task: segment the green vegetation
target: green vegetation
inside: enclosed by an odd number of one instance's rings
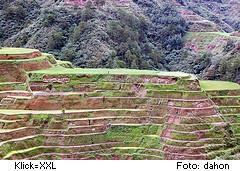
[[[221,32],[187,32],[186,37],[184,38],[189,39],[193,39],[199,37],[204,37],[208,40],[213,40],[213,38],[216,38],[218,36],[223,36],[228,38],[231,37],[231,38],[240,39],[240,37],[235,36],[231,36],[231,33]]]
[[[22,54],[26,54],[35,52],[39,52],[40,51],[36,49],[22,48],[15,48],[3,47],[5,48],[0,48],[0,55],[11,55]]]
[[[54,65],[55,64],[57,64],[57,60],[55,58],[52,54],[44,53],[42,53],[42,55],[47,57],[50,63]]]
[[[59,31],[54,31],[56,32],[53,32],[48,40],[48,49],[60,49],[62,46],[63,48],[63,46],[65,42],[64,34],[63,33]]]
[[[103,8],[106,0],[97,0],[95,3],[97,7],[95,7],[89,2],[82,8],[71,8],[67,5],[63,5],[60,10],[57,1],[53,1],[51,6],[46,4],[42,6],[42,1],[30,0],[21,1],[17,0],[9,0],[0,4],[1,15],[0,18],[0,37],[2,46],[33,47],[37,47],[44,51],[50,50],[58,59],[62,59],[70,61],[76,66],[87,68],[121,68],[144,69],[154,69],[174,71],[181,71],[196,74],[203,78],[210,75],[206,72],[211,65],[210,59],[216,61],[216,67],[218,67],[218,61],[214,60],[221,56],[221,63],[228,60],[227,66],[235,60],[228,61],[235,52],[234,50],[240,39],[237,32],[239,29],[239,18],[237,8],[232,8],[235,2],[217,0],[222,3],[217,3],[213,0],[202,3],[192,0],[179,0],[175,3],[163,1],[134,0],[132,8],[121,8],[113,4]],[[224,72],[218,73],[219,69],[215,68],[214,79],[237,81],[237,68],[238,64],[232,69],[226,68],[226,78]],[[203,58],[205,53],[209,53],[207,59]],[[195,48],[196,45],[196,51],[192,51],[191,47]],[[232,42],[225,47],[228,41]],[[178,6],[179,3],[184,6]],[[185,13],[186,8],[189,11]],[[178,10],[183,7],[184,9]]]
[[[160,159],[167,158],[168,150],[174,152],[168,152],[175,158],[182,156],[188,158],[192,153],[195,158],[206,156],[212,159],[218,157],[230,157],[236,153],[239,143],[237,138],[240,134],[239,124],[240,120],[238,115],[240,111],[239,103],[240,91],[240,86],[236,83],[221,81],[198,81],[197,77],[192,74],[188,74],[181,72],[171,72],[152,70],[122,69],[124,68],[113,69],[103,68],[99,69],[89,68],[74,68],[70,62],[57,60],[50,54],[43,53],[41,57],[19,60],[0,60],[2,64],[14,65],[20,63],[48,61],[51,65],[49,69],[28,71],[29,84],[42,88],[51,87],[52,92],[37,92],[33,95],[26,91],[18,91],[26,87],[27,83],[14,81],[0,82],[1,96],[13,92],[3,100],[9,101],[11,105],[1,105],[0,114],[0,132],[1,136],[0,147],[0,159],[24,159],[30,157],[52,159],[51,153],[55,153],[57,158],[61,159],[61,155],[77,153],[76,158],[84,158],[88,157],[94,159],[100,156],[107,159],[116,157],[120,159],[129,156],[133,159]],[[63,83],[51,81],[47,83],[43,78],[47,76],[54,80],[66,78],[67,82]],[[175,108],[182,109],[178,122],[167,115],[176,116]],[[6,87],[12,90],[4,91]],[[211,98],[215,105],[208,99]]]
[[[17,90],[21,91],[22,90],[26,90],[27,88],[27,87],[26,83],[16,82],[0,82],[0,90],[4,90],[8,89],[13,90]]]
[[[220,63],[219,69],[221,76],[223,80],[231,80],[238,81],[239,70],[240,62],[239,53],[238,55],[237,53],[230,56],[232,57],[225,60],[222,60]],[[235,44],[233,45],[228,44],[225,48],[225,50],[229,51],[229,50],[237,48]]]
[[[51,120],[52,116],[48,114],[44,114],[36,115],[38,114],[34,114],[30,116],[30,120],[36,122],[49,122]]]
[[[57,65],[65,68],[74,68],[71,62],[67,61],[63,61],[57,60]]]
[[[48,57],[43,55],[44,56],[36,57],[37,58],[24,59],[10,60],[0,60],[0,63],[8,63],[17,64],[31,62],[37,62],[44,61],[44,60],[48,61]]]
[[[207,74],[206,78],[213,80],[221,80],[232,81],[237,82],[239,78],[238,77],[238,71],[240,62],[239,55],[236,50],[238,44],[240,40],[240,36],[234,36],[230,33],[220,32],[188,32],[185,37],[186,47],[190,48],[194,52],[199,54],[199,61],[205,65],[196,64],[194,68],[201,71],[205,68],[205,74]],[[208,68],[212,66],[210,60],[216,62],[213,72],[209,76]]]
[[[23,4],[19,3],[18,4],[10,6],[6,6],[3,12],[3,14],[7,17],[5,18],[20,20],[24,19],[26,16],[27,15],[25,10],[23,6]]]
[[[201,85],[202,90],[208,91],[212,91],[214,90],[218,91],[225,90],[238,90],[240,89],[240,85],[236,83],[224,81],[205,81],[201,80],[200,83],[200,87]]]
[[[49,69],[45,70],[32,71],[31,73],[45,74],[54,75],[58,74],[61,75],[82,74],[97,75],[150,75],[163,76],[182,77],[189,77],[189,74],[187,74],[180,72],[168,72],[149,70],[143,70],[125,69],[94,69],[88,68],[90,69],[80,68],[76,68],[72,69],[64,68],[60,66],[56,66],[58,67],[53,67]]]
[[[13,155],[16,154],[17,154],[21,153],[19,154],[24,153],[34,150],[39,148],[37,147],[32,147],[34,148],[24,149],[25,150],[12,151],[5,156],[4,157],[3,159],[7,159]]]

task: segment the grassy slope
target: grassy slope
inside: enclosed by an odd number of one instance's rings
[[[240,37],[234,36],[231,35],[231,33],[221,32],[188,32],[186,36],[193,36],[197,35],[210,36],[210,35],[217,36],[222,36],[229,37],[237,39],[240,39]]]
[[[49,69],[45,70],[32,71],[31,73],[48,74],[53,75],[62,74],[60,75],[71,74],[88,74],[97,75],[95,74],[104,75],[110,74],[115,75],[147,75],[166,76],[186,77],[190,76],[191,75],[181,72],[166,72],[150,70],[145,70],[127,69],[111,69],[103,68],[99,69],[81,68],[73,68],[75,69],[65,68],[60,66],[56,66]]]
[[[57,114],[55,115],[59,114],[62,114],[62,110],[37,110],[39,111],[33,110],[12,110],[4,109],[0,109],[0,114],[9,115],[17,115],[32,114],[36,115],[47,114],[53,114],[51,115]],[[144,111],[144,109],[93,109],[91,110],[65,110],[65,113],[80,113],[88,112],[105,111],[133,111],[131,112],[138,111]]]
[[[20,54],[25,54],[34,52],[38,52],[40,50],[34,49],[19,48],[0,48],[0,55],[4,54],[5,56],[5,54],[9,55]]]
[[[204,80],[200,81],[200,85],[202,89],[206,91],[215,90],[238,90],[240,89],[240,85],[236,83],[224,81],[209,81],[205,80],[203,81]]]

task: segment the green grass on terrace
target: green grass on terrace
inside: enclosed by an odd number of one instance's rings
[[[33,114],[37,115],[44,114],[62,114],[62,110],[18,110],[4,109],[0,109],[0,114],[10,115],[14,115],[29,114]],[[93,110],[89,109],[90,110],[85,109],[87,110],[65,110],[66,115],[68,113],[74,113],[89,112],[106,111],[131,111],[135,112],[140,111],[146,111],[143,109],[91,109]]]
[[[57,60],[57,64],[61,65],[62,64],[67,64],[72,65],[72,63],[68,61]]]
[[[5,47],[7,48],[0,48],[0,55],[7,55],[5,54],[9,55],[24,54],[32,53],[35,52],[39,52],[39,50],[35,49],[21,48],[9,48]]]
[[[20,150],[13,151],[9,152],[5,157],[4,155],[4,159],[6,159],[10,157],[15,154],[19,154],[29,152],[40,148],[42,147],[31,147],[31,148]]]
[[[22,82],[0,82],[0,85],[4,85],[13,84],[22,84]]]
[[[202,81],[204,80],[200,81],[200,85],[202,89],[203,90],[208,91],[212,91],[217,90],[215,91],[228,90],[240,90],[240,85],[236,83],[224,81],[204,81],[206,80]]]
[[[106,74],[115,75],[149,75],[164,76],[183,77],[189,77],[190,75],[186,73],[180,72],[167,72],[163,71],[147,70],[128,69],[111,69],[103,68],[99,69],[81,68],[72,68],[74,69],[69,68],[65,68],[60,66],[55,66],[57,67],[54,67],[44,70],[31,71],[30,73],[45,74],[54,75],[58,75],[58,74],[62,75],[75,74],[79,74],[102,75],[108,75]]]
[[[240,40],[240,37],[234,36],[231,35],[231,33],[221,32],[187,32],[186,38],[192,38],[196,36],[206,36],[206,38],[214,38],[218,36],[222,36],[234,38]]]
[[[210,34],[212,34],[210,33],[222,36],[229,37],[240,40],[240,37],[231,35],[231,33],[221,32],[206,32]]]

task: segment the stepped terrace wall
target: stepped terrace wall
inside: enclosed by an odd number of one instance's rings
[[[72,113],[56,115],[42,114],[23,114],[25,115],[18,114],[10,115],[2,114],[1,117],[2,121],[9,122],[18,119],[18,124],[12,125],[12,130],[1,131],[2,142],[0,144],[0,158],[7,159],[14,159],[41,158],[41,155],[45,155],[51,157],[53,152],[58,156],[64,155],[64,159],[79,159],[88,157],[91,152],[90,156],[96,159],[99,153],[105,154],[109,152],[113,153],[115,150],[116,156],[127,152],[125,149],[133,149],[132,152],[128,150],[129,155],[134,154],[138,148],[145,150],[142,152],[147,159],[151,154],[144,151],[153,148],[157,149],[161,147],[159,143],[159,138],[154,138],[148,137],[148,135],[159,134],[162,128],[158,125],[131,124],[132,122],[128,123],[123,120],[120,120],[110,126],[106,123],[98,124],[94,121],[99,119],[99,117],[92,115],[91,119],[86,111],[83,113]],[[91,120],[91,122],[76,122],[77,120],[81,121],[82,119]],[[155,153],[156,157],[161,158],[161,153]],[[6,129],[11,125],[6,124],[3,128]],[[20,125],[21,121],[22,121],[28,125]],[[132,113],[125,113],[127,118]],[[10,145],[12,148],[5,148]],[[118,113],[112,113],[113,116]],[[118,148],[120,152],[116,152]],[[15,139],[12,139],[13,134]],[[73,119],[66,119],[68,118],[75,118]]]
[[[149,106],[153,108],[158,106],[162,106],[167,105],[167,102],[169,102],[169,106],[171,106],[170,101],[175,99],[179,101],[178,104],[184,107],[184,101],[188,101],[193,106],[204,106],[204,100],[201,92],[171,91],[163,91],[154,96],[146,94],[147,97],[139,96],[133,92],[123,91],[117,91],[119,92],[111,91],[101,92],[92,92],[88,93],[80,92],[51,92],[33,92],[31,98],[21,98],[17,99],[14,103],[7,106],[1,106],[0,108],[14,109],[49,110],[61,110],[62,108],[69,109],[81,109],[104,108],[145,108]],[[180,103],[182,99],[183,103]],[[194,98],[196,101],[195,103]],[[190,106],[190,104],[187,105]]]
[[[199,91],[200,87],[197,79],[191,79],[190,75],[176,76],[161,76],[155,75],[147,75],[141,74],[133,75],[121,74],[121,70],[116,74],[111,74],[111,70],[105,73],[100,73],[102,72],[100,69],[99,74],[83,74],[87,71],[83,69],[75,70],[71,70],[62,68],[67,74],[62,74],[60,68],[58,69],[60,70],[59,74],[52,73],[53,69],[42,71],[36,72],[34,71],[29,73],[30,81],[30,86],[32,90],[37,91],[45,91],[49,86],[57,92],[61,91],[70,92],[75,91],[73,92],[85,91],[87,92],[97,90],[113,90],[120,91],[124,90],[128,91],[141,92],[149,90],[185,90]],[[74,74],[70,73],[74,72]]]
[[[42,53],[43,56],[34,58],[17,60],[1,60],[0,64],[4,67],[3,72],[11,71],[9,75],[11,79],[2,76],[3,91],[7,85],[15,84],[26,85],[30,84],[31,91],[21,91],[17,88],[7,91],[0,92],[0,159],[186,159],[199,159],[236,158],[240,152],[239,144],[240,136],[238,115],[240,111],[239,102],[239,89],[224,89],[226,85],[235,88],[237,84],[227,83],[222,84],[205,82],[203,85],[195,76],[183,73],[174,73],[144,70],[112,69],[98,69],[64,68],[52,57]],[[37,67],[32,64],[41,65],[44,61],[50,64],[46,69]],[[217,87],[222,89],[217,92],[212,89]],[[12,76],[16,72],[24,75]],[[25,80],[18,80],[21,76],[25,76]]]
[[[239,118],[240,110],[240,86],[236,84],[228,82],[218,82],[220,81],[211,82],[208,84],[204,84],[209,82],[205,81],[207,82],[202,82],[204,89],[213,102],[217,107],[218,111],[220,114],[226,125],[225,127],[226,133],[224,138],[225,144],[226,145],[217,150],[213,148],[208,150],[210,151],[208,158],[232,159],[239,159],[240,150],[239,145],[240,147],[240,128],[239,124],[240,122]],[[217,86],[218,84],[222,86]]]
[[[25,59],[29,59],[39,57],[43,55],[38,51],[29,53],[21,54],[0,54],[0,60],[12,60]]]
[[[1,92],[1,91],[5,91],[16,90],[26,90],[27,88],[27,87],[26,83],[16,82],[3,82],[5,83],[0,83],[0,94]]]
[[[66,75],[61,76],[46,76],[40,81],[34,81],[34,79],[30,82],[30,86],[32,90],[37,91],[44,91],[51,86],[54,91],[61,92],[61,91],[68,92],[92,92],[98,90],[106,91],[109,90],[121,91],[125,90],[126,91],[141,92],[145,91],[164,90],[173,90],[171,91],[178,90],[186,90],[199,91],[200,88],[196,80],[185,80],[183,79],[158,77],[156,78],[163,81],[155,82],[150,79],[144,79],[140,78],[136,80],[136,79],[132,78],[131,80],[122,81],[126,79],[118,80],[114,80],[114,76],[105,78],[99,78],[93,81],[89,78],[89,80],[79,79],[70,77]],[[35,77],[31,75],[31,78]],[[150,76],[147,77],[151,78]]]
[[[23,70],[26,71],[32,71],[36,70],[47,69],[51,67],[52,67],[52,66],[47,57],[46,56],[42,56],[40,57],[29,59],[13,60],[0,60],[0,64],[3,65],[14,65],[18,67],[18,68]]]
[[[5,48],[0,48],[0,60],[11,60],[24,59],[28,59],[38,57],[42,55],[40,51],[36,49],[17,48],[9,48],[3,47]]]
[[[1,71],[0,80],[2,82],[25,82],[26,80],[26,76],[24,71],[16,65],[1,63],[0,61],[0,73]]]
[[[106,159],[110,158],[121,159],[127,159],[130,155],[131,159],[207,159],[207,148],[212,146],[219,150],[225,143],[223,139],[225,133],[224,123],[222,126],[222,119],[216,115],[216,111],[206,96],[202,93],[203,98],[199,101],[193,99],[189,100],[170,99],[159,105],[157,99],[151,101],[147,104],[150,108],[143,109],[139,108],[127,109],[122,108],[121,103],[115,104],[119,109],[98,109],[98,106],[91,106],[91,110],[81,110],[72,112],[68,110],[64,111],[59,110],[54,114],[55,110],[42,111],[43,114],[37,114],[41,111],[26,110],[20,111],[12,111],[16,114],[3,112],[0,118],[4,124],[2,125],[0,149],[6,148],[5,150],[1,150],[0,156],[4,159],[38,159],[42,158],[51,159],[69,159]],[[145,98],[137,102],[143,104],[147,102]],[[9,149],[5,147],[13,143],[16,144]],[[205,117],[213,117],[214,115],[216,119],[208,119]],[[154,104],[158,104],[155,108],[151,108]],[[13,120],[19,120],[14,125]],[[180,126],[185,127],[182,132]],[[81,106],[85,109],[85,104]],[[180,115],[175,115],[177,111]],[[34,114],[26,114],[29,112]],[[219,132],[215,132],[218,128]],[[188,143],[188,148],[185,147]],[[17,114],[18,113],[25,112],[21,114]],[[222,144],[220,147],[218,143]],[[15,139],[12,139],[13,135]]]

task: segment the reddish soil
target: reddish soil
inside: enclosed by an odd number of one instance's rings
[[[0,76],[1,82],[24,82],[26,81],[26,77],[24,71],[16,65],[8,64],[0,64],[0,72],[2,76]]]
[[[177,132],[181,135],[182,133],[183,135],[188,132],[186,127],[186,131],[182,131],[174,130],[173,127],[175,125],[179,125],[185,117],[192,117],[192,124],[199,124],[198,119],[199,121],[199,117],[204,116],[216,116],[217,112],[215,108],[213,106],[212,108],[212,103],[209,99],[208,101],[204,100],[206,101],[198,101],[194,102],[194,101],[190,102],[190,105],[192,102],[192,107],[176,107],[174,101],[169,101],[168,112],[168,118],[166,122],[167,127],[163,130],[161,135],[161,139],[163,142],[167,142],[166,140],[170,141],[187,142],[182,140],[175,136],[172,134]],[[164,155],[164,159],[177,160],[181,159],[185,160],[189,159],[190,160],[197,160],[202,159],[200,160],[206,159],[206,155],[204,147],[197,147],[199,148],[194,147],[178,146],[173,146],[165,144],[163,147]],[[195,133],[197,140],[196,142],[203,140],[204,138],[208,138],[209,137],[205,135],[205,131],[197,130],[197,126],[196,128]],[[172,137],[176,137],[173,140]],[[192,133],[193,129],[189,134]],[[194,122],[194,117],[196,118]],[[219,126],[221,126],[220,123]],[[195,108],[190,108],[193,107]]]
[[[51,76],[47,75],[43,77],[43,82],[46,83],[59,83],[63,84],[69,82],[70,80],[71,79],[65,76]]]
[[[0,59],[3,60],[10,60],[25,59],[29,59],[39,57],[42,55],[40,52],[36,51],[36,52],[26,54],[22,54],[8,55],[0,55]]]
[[[187,85],[188,89],[189,90],[196,91],[200,91],[201,89],[200,85],[198,80],[193,80],[195,81],[190,80],[192,81],[188,81],[188,87]]]
[[[25,128],[14,131],[12,131],[8,133],[0,133],[0,141],[5,141],[13,139],[14,136],[14,139],[20,138],[33,135],[38,134],[40,130],[39,130],[35,128],[31,128],[27,127],[29,128]]]
[[[49,61],[40,61],[36,62],[28,62],[19,64],[18,66],[26,71],[30,71],[39,70],[47,69],[51,67],[51,63],[50,65]]]
[[[155,76],[141,76],[135,77],[124,75],[114,75],[116,76],[111,76],[111,81],[121,81],[135,83],[135,84],[140,83],[147,83],[164,84],[173,84],[177,82],[177,78],[175,77],[171,77]]]
[[[240,37],[240,31],[235,31],[237,32],[231,33],[231,36],[235,36]]]
[[[163,149],[163,151],[169,151],[167,152],[172,153],[187,154],[191,155],[204,154],[205,152],[205,151],[204,147],[195,148],[183,147],[177,147],[169,146],[165,145]]]
[[[139,84],[135,84],[131,87],[131,91],[135,93],[136,97],[145,97],[147,93],[146,89],[142,86],[144,85]]]
[[[92,84],[91,86],[91,84],[87,85],[88,84],[83,84],[71,85],[71,86],[67,84],[60,83],[60,80],[58,83],[54,83],[53,88],[55,93],[56,92],[62,92],[62,90],[65,90],[65,92],[82,92],[84,93],[88,92],[92,92],[96,90],[96,85]],[[31,90],[34,91],[45,91],[49,90],[48,88],[49,84],[51,84],[52,83],[35,82],[31,82],[30,85]],[[60,88],[58,89],[54,87],[59,86]]]

